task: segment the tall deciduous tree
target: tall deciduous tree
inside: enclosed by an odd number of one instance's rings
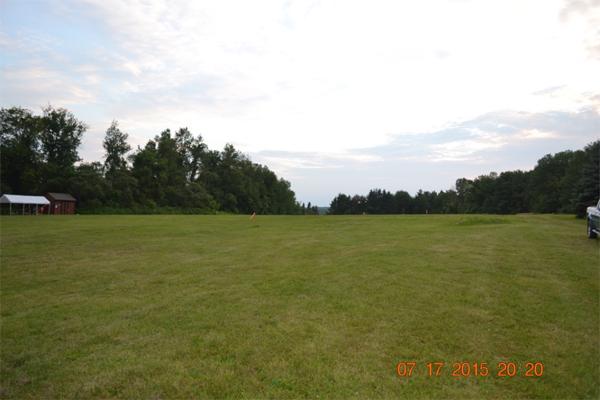
[[[77,149],[81,145],[83,134],[88,130],[88,125],[81,121],[77,120],[72,112],[63,108],[54,108],[50,104],[43,109],[41,138],[41,144],[47,163],[57,168],[73,168],[74,163],[80,160]]]
[[[208,150],[200,135],[194,137],[187,128],[181,128],[173,135],[168,128],[129,157],[131,169],[124,158],[131,148],[127,142],[128,135],[120,130],[116,120],[111,123],[103,143],[106,152],[104,165],[98,162],[75,165],[80,160],[77,151],[88,126],[75,118],[71,111],[47,105],[40,117],[33,116],[29,110],[14,108],[1,111],[0,175],[3,193],[12,192],[27,194],[39,194],[45,191],[68,192],[75,194],[82,207],[97,211],[102,207],[145,208],[163,206],[209,209],[221,209],[232,212],[251,212],[275,214],[297,214],[301,211],[289,182],[279,178],[265,166],[252,163],[248,157],[229,144],[221,152]]]
[[[563,179],[575,157],[575,152],[568,150],[553,155],[549,154],[539,159],[535,168],[531,173],[528,190],[531,212],[550,213],[562,211],[561,198]]]
[[[110,174],[117,170],[126,169],[127,163],[125,156],[132,148],[127,142],[128,134],[121,131],[118,127],[118,121],[113,120],[110,127],[107,129],[105,138],[103,142],[103,146],[106,151],[105,157],[104,170]]]
[[[158,156],[157,146],[155,142],[150,140],[143,149],[139,148],[136,153],[130,156],[132,163],[132,174],[137,181],[140,194],[140,200],[144,205],[154,207],[159,206],[164,204],[165,190],[167,179],[167,169],[166,162]]]
[[[90,163],[82,163],[75,168],[75,173],[68,183],[68,190],[77,200],[77,206],[91,209],[96,209],[104,205],[107,196],[110,192],[110,183],[103,177],[103,165],[99,162],[94,162]]]
[[[0,174],[3,193],[36,194],[39,188],[41,178],[40,173],[42,158],[40,143],[41,122],[39,117],[34,116],[31,111],[18,107],[7,109],[1,108],[0,113]]]
[[[200,174],[202,156],[207,149],[207,147],[203,142],[201,134],[194,138],[188,128],[180,128],[175,134],[175,146],[182,158],[186,173],[187,179],[191,182],[195,182],[198,178],[199,172]]]
[[[572,204],[577,216],[581,218],[585,215],[586,207],[596,204],[600,196],[600,139],[589,144],[584,148],[585,156],[585,162],[581,170],[580,178],[573,190]]]
[[[43,114],[41,118],[42,127],[40,135],[41,148],[45,159],[42,171],[43,182],[41,186],[41,192],[69,192],[69,183],[74,177],[76,173],[74,164],[79,161],[78,148],[81,144],[83,135],[88,128],[87,124],[75,118],[72,112],[63,108],[54,108],[50,104],[43,109]]]

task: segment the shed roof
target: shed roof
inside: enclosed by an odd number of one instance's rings
[[[76,199],[69,194],[63,193],[49,193],[47,194],[55,200],[62,201],[76,201]]]
[[[34,196],[18,195],[4,194],[0,199],[0,203],[6,204],[10,203],[21,204],[50,204],[50,201],[43,196]]]

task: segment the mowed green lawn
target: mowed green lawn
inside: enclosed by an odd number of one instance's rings
[[[569,216],[532,215],[522,216],[404,215],[390,216],[281,216],[150,216],[5,216],[1,218],[1,398],[459,398],[599,398],[600,241],[586,239],[585,221]],[[411,377],[398,375],[398,363],[415,363]],[[443,363],[438,375],[429,375],[428,363]]]

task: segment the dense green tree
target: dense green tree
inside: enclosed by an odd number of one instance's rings
[[[354,214],[357,212],[353,212],[353,209],[351,199],[349,196],[339,193],[332,201],[329,208],[329,214],[336,215]]]
[[[220,188],[218,201],[221,205],[222,209],[235,213],[242,212],[247,213],[249,212],[242,198],[247,194],[245,193],[244,176],[242,170],[242,165],[246,159],[243,154],[236,150],[233,145],[227,144],[221,153],[220,160],[217,170],[220,178],[219,184]]]
[[[528,180],[528,173],[518,170],[516,171],[502,172],[495,181],[494,190],[492,201],[494,205],[494,212],[500,214],[514,214],[528,211],[528,207],[525,198],[527,192]]]
[[[560,207],[558,212],[563,213],[577,214],[577,208],[574,204],[573,199],[577,192],[577,187],[585,169],[586,161],[586,153],[582,150],[573,151],[573,157],[568,166],[559,184],[559,201]],[[600,182],[600,177],[598,179]]]
[[[418,214],[425,214],[431,208],[429,202],[429,194],[421,190],[419,190],[416,194],[414,198],[414,200],[413,213]]]
[[[180,128],[175,134],[175,143],[178,151],[182,157],[188,181],[195,182],[199,176],[201,165],[202,156],[207,149],[207,147],[203,142],[201,134],[194,138],[188,128]]]
[[[473,181],[466,178],[460,178],[455,181],[456,195],[456,205],[458,213],[468,213],[471,208],[467,200],[471,191],[473,187]]]
[[[111,207],[120,208],[134,208],[141,197],[138,188],[138,181],[129,169],[118,169],[107,175],[106,179],[109,186],[108,192],[106,198],[106,204]]]
[[[395,207],[396,213],[401,214],[412,214],[414,206],[414,201],[408,192],[404,191],[397,191],[394,196],[395,200]]]
[[[90,163],[83,163],[77,166],[74,173],[68,183],[67,191],[77,199],[77,208],[81,207],[91,209],[97,209],[105,205],[107,196],[110,192],[110,183],[104,179],[103,172],[103,165],[97,161]]]
[[[121,131],[118,127],[118,121],[113,120],[110,127],[107,130],[105,138],[103,142],[103,146],[106,152],[104,158],[105,158],[104,169],[108,175],[117,170],[123,170],[127,167],[127,163],[125,155],[133,148],[127,143],[128,134]]]
[[[366,209],[367,204],[367,200],[364,196],[358,195],[354,195],[350,200],[350,207],[348,211],[349,214],[362,214]]]
[[[493,201],[493,191],[495,182],[498,176],[496,172],[492,172],[487,175],[481,175],[473,180],[465,196],[465,212],[470,213],[495,213],[495,205]]]
[[[381,202],[381,213],[384,214],[392,214],[396,213],[396,206],[394,196],[392,193],[385,190],[382,191]]]
[[[42,108],[43,114],[41,118],[42,129],[40,135],[41,150],[45,161],[42,165],[41,172],[42,177],[41,192],[67,192],[69,188],[69,181],[76,177],[75,163],[81,161],[78,154],[78,149],[82,142],[83,135],[88,128],[87,124],[77,119],[71,111],[63,108],[54,108],[49,105]]]
[[[561,195],[566,189],[562,186],[565,182],[563,179],[569,169],[571,163],[577,158],[573,151],[568,150],[553,155],[549,154],[541,158],[531,173],[528,190],[528,197],[531,211],[542,213],[553,213],[561,211],[562,207],[561,200]]]
[[[72,112],[63,108],[53,108],[50,104],[46,107],[42,108],[43,114],[41,118],[42,126],[40,140],[43,153],[48,164],[57,169],[68,169],[73,168],[75,162],[80,161],[78,154],[78,148],[81,144],[83,135],[88,129],[88,125],[83,122],[76,119]]]
[[[159,158],[156,142],[150,140],[142,150],[138,145],[138,151],[131,156],[132,166],[132,175],[137,180],[140,196],[140,201],[142,204],[153,208],[157,206],[167,205],[165,201],[165,189],[167,185],[167,169],[166,160]]]
[[[117,120],[113,121],[107,131],[103,146],[106,152],[104,165],[96,162],[76,165],[80,160],[77,151],[88,125],[75,118],[71,111],[46,106],[41,117],[34,116],[30,111],[19,108],[1,109],[1,154],[0,173],[3,193],[11,192],[27,194],[39,194],[46,191],[69,192],[77,196],[81,207],[91,209],[103,207],[126,208],[163,206],[218,209],[234,212],[256,212],[266,214],[299,214],[301,210],[288,181],[278,177],[265,166],[253,163],[248,157],[229,144],[221,151],[210,151],[204,143],[201,136],[194,137],[187,128],[181,128],[173,134],[167,129],[129,156],[131,168],[126,161],[126,155],[132,148],[127,142],[128,136],[119,129]],[[308,207],[308,213],[313,213],[313,207]]]
[[[368,195],[366,197],[366,202],[365,207],[367,212],[371,214],[392,214],[396,212],[396,204],[394,196],[391,192],[387,192],[386,190],[374,189],[369,191]],[[356,213],[359,213],[359,210],[356,210]]]
[[[41,171],[43,157],[40,144],[40,137],[42,126],[40,118],[33,115],[31,111],[18,107],[8,109],[2,108],[0,112],[0,172],[2,193],[35,194],[39,193],[42,178]]]
[[[276,210],[277,210],[276,214],[298,214],[298,209],[294,193],[291,189],[291,183],[283,178],[279,178],[276,186],[274,192],[275,193],[274,198],[277,204]]]
[[[433,208],[434,213],[446,213],[444,214],[452,213],[456,213],[456,192],[451,189],[447,191],[440,191],[437,195],[433,200],[434,203]]]
[[[584,217],[587,206],[592,206],[596,204],[600,198],[600,139],[589,144],[584,148],[585,160],[580,173],[580,178],[575,184],[572,191],[571,204],[578,217]]]

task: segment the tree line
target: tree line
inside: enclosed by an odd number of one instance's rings
[[[82,163],[77,150],[89,126],[76,118],[70,110],[48,106],[42,108],[42,115],[36,116],[29,110],[18,107],[0,110],[0,180],[2,193],[38,195],[50,192],[63,192],[72,194],[78,201],[78,212],[148,212],[157,208],[177,208],[177,212],[212,212],[220,210],[235,213],[280,214],[299,214],[306,211],[297,201],[289,183],[264,166],[252,162],[249,157],[227,144],[222,151],[210,150],[204,142],[201,135],[194,136],[186,127],[173,132],[168,128],[130,154],[132,148],[127,142],[128,134],[121,131],[116,120],[107,130],[103,145],[105,151],[104,162]]]
[[[413,198],[408,192],[400,190],[394,193],[379,189],[373,189],[366,195],[349,196],[341,193],[332,200],[328,214],[405,214],[448,213],[473,214],[482,213],[493,214],[540,213],[568,213],[583,217],[587,206],[596,204],[600,195],[600,140],[589,144],[582,150],[573,151],[569,150],[542,157],[531,171],[512,171],[482,175],[474,179],[461,178],[456,180],[454,187],[446,191],[432,192],[419,190]]]

